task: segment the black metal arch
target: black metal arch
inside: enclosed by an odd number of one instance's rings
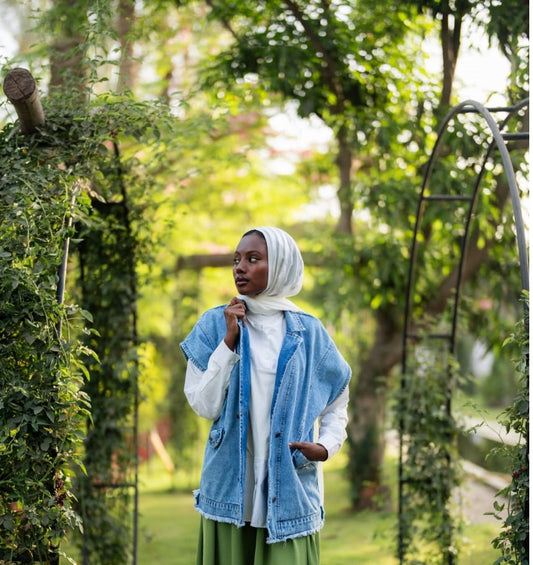
[[[469,202],[468,211],[465,217],[464,234],[462,238],[456,278],[454,286],[453,307],[449,332],[429,335],[429,337],[448,342],[450,354],[454,354],[461,283],[471,222],[474,212],[479,191],[489,158],[495,149],[499,151],[509,188],[510,196],[512,202],[520,268],[522,290],[529,290],[529,278],[527,245],[519,192],[515,173],[507,145],[508,141],[529,140],[529,132],[519,133],[508,133],[504,131],[510,119],[518,114],[521,110],[529,105],[529,99],[525,99],[513,106],[505,107],[487,108],[475,101],[468,100],[455,106],[444,119],[438,131],[438,135],[426,168],[419,197],[410,255],[409,270],[405,301],[403,340],[401,389],[405,390],[406,380],[408,341],[422,338],[413,328],[411,319],[413,300],[415,293],[414,272],[419,252],[419,238],[425,205],[429,201],[454,201]],[[475,112],[482,117],[492,136],[474,185],[472,195],[429,194],[428,186],[449,124],[457,115]],[[403,563],[404,553],[402,523],[402,516],[404,509],[404,488],[405,480],[403,471],[404,429],[404,417],[400,414],[399,429],[399,458],[398,481],[399,494],[398,511],[399,517],[398,550],[399,562]],[[499,123],[494,119],[493,114],[506,114]]]

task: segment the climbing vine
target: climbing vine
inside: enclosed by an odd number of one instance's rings
[[[70,532],[84,529],[82,556],[85,563],[125,564],[131,545],[131,499],[129,490],[113,487],[131,483],[133,420],[136,388],[135,269],[144,248],[137,230],[146,229],[145,204],[139,194],[148,194],[147,184],[156,184],[138,172],[142,170],[138,157],[131,157],[143,141],[154,138],[169,111],[155,104],[140,104],[125,96],[115,99],[105,96],[95,98],[91,108],[73,110],[64,98],[50,96],[45,102],[46,125],[34,134],[23,136],[10,124],[0,134],[0,157],[4,166],[0,196],[0,446],[0,563],[17,559],[56,563],[61,541]],[[67,238],[73,239],[66,301],[58,300],[59,274]],[[119,142],[133,150],[121,156]]]
[[[457,543],[460,520],[453,506],[452,492],[459,484],[461,476],[459,470],[457,448],[457,427],[450,409],[451,396],[457,373],[455,365],[448,351],[438,351],[437,345],[433,344],[423,352],[418,348],[417,356],[413,355],[405,375],[405,385],[399,393],[395,409],[397,418],[402,420],[404,442],[403,447],[403,472],[400,478],[403,482],[402,511],[400,515],[400,550],[403,563],[415,565],[420,563],[441,565],[454,563],[459,550]]]
[[[513,403],[505,410],[500,419],[507,432],[513,431],[520,437],[517,445],[498,448],[499,452],[503,450],[511,463],[512,477],[510,485],[498,494],[506,497],[508,503],[504,504],[494,501],[495,515],[502,523],[502,529],[500,533],[493,541],[493,546],[501,551],[501,555],[494,564],[525,565],[529,563],[529,409],[529,317],[526,311],[526,319],[517,326],[515,331],[504,343],[517,345],[522,353],[515,364],[519,377],[519,391]],[[506,510],[506,517],[501,515]]]
[[[46,562],[49,556],[56,554],[59,543],[68,529],[79,526],[79,518],[74,511],[71,485],[73,464],[80,461],[82,423],[88,413],[89,403],[81,388],[85,369],[81,361],[81,355],[90,356],[90,351],[68,330],[72,324],[82,325],[91,316],[72,303],[59,303],[57,294],[58,274],[62,259],[65,239],[71,235],[67,220],[68,216],[82,217],[88,201],[80,195],[79,175],[69,158],[73,151],[60,154],[54,143],[42,145],[43,135],[25,137],[17,133],[13,126],[7,126],[0,134],[0,158],[2,165],[0,201],[0,359],[0,563],[21,560]],[[77,194],[76,204],[72,205],[72,194]]]
[[[94,197],[89,226],[80,226],[77,250],[79,262],[78,276],[80,299],[83,308],[93,312],[95,332],[86,335],[85,341],[97,354],[99,362],[89,358],[87,364],[91,377],[84,387],[92,402],[91,419],[87,423],[84,463],[87,473],[78,475],[79,511],[84,523],[83,535],[79,540],[84,563],[120,564],[129,562],[131,557],[133,519],[132,504],[136,478],[135,410],[138,402],[137,323],[136,305],[137,299],[136,267],[140,242],[132,224],[143,222],[138,198],[133,205],[129,188],[139,189],[139,181],[132,178],[131,172],[121,159],[117,143],[112,143],[113,155],[100,164],[100,171],[104,173],[93,182]]]
[[[116,99],[104,96],[100,100],[99,112],[91,112],[93,127],[101,139],[100,151],[93,157],[90,181],[90,208],[83,221],[76,224],[76,268],[73,278],[77,298],[83,309],[91,312],[93,319],[91,330],[83,335],[83,342],[97,356],[84,358],[90,377],[82,388],[91,400],[91,416],[86,420],[83,467],[85,471],[77,473],[75,489],[79,503],[75,506],[83,522],[83,535],[76,537],[83,563],[112,565],[130,562],[134,535],[134,500],[136,484],[136,408],[139,402],[138,393],[137,276],[137,264],[142,261],[150,234],[147,202],[157,185],[146,173],[146,168],[138,156],[149,153],[153,163],[157,163],[157,148],[151,142],[158,138],[159,128],[165,121],[167,109],[154,103],[143,105],[124,95]]]

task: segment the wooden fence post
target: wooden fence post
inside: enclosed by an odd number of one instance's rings
[[[22,133],[31,133],[35,131],[37,127],[44,125],[45,121],[45,117],[35,80],[29,71],[23,68],[16,68],[9,71],[4,80],[3,89],[5,94],[16,110],[20,124],[20,129]]]

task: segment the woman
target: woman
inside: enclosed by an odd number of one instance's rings
[[[296,244],[289,234],[278,228],[265,227],[245,232],[235,252],[233,274],[238,294],[227,304],[205,312],[181,346],[187,362],[185,393],[192,408],[200,416],[213,420],[206,447],[200,487],[195,493],[196,508],[202,515],[197,565],[314,565],[319,563],[319,531],[323,525],[324,517],[320,462],[337,453],[346,437],[349,368],[319,320],[303,312],[287,298],[300,292],[303,279],[303,260]]]

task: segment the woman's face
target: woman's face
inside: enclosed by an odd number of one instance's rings
[[[267,287],[268,281],[268,261],[267,248],[265,239],[256,233],[251,233],[242,238],[235,252],[234,257],[233,275],[236,287],[239,293],[243,295],[255,295],[261,292]]]

